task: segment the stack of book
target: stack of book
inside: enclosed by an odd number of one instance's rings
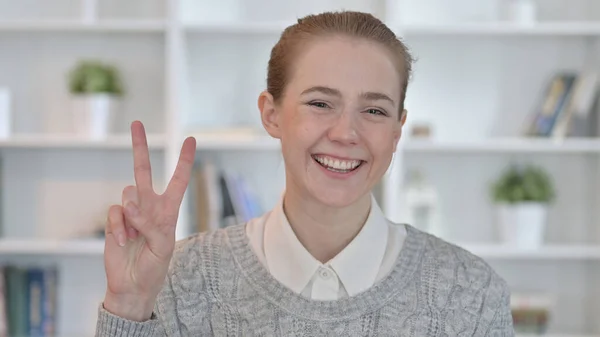
[[[0,337],[13,336],[46,337],[55,336],[56,332],[58,270],[54,267],[25,267],[9,265],[0,266]]]
[[[558,72],[552,76],[540,100],[540,104],[530,117],[527,123],[525,133],[528,136],[546,137],[560,139],[567,137],[600,137],[598,115],[599,105],[600,71],[593,69],[587,69],[579,72],[570,71]]]
[[[195,228],[199,233],[242,223],[261,215],[263,211],[257,196],[252,190],[246,180],[239,174],[227,170],[219,169],[214,163],[208,161],[195,164],[194,172],[191,179],[189,192],[192,212],[191,216],[195,224]]]

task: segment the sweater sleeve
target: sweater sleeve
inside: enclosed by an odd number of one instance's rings
[[[151,318],[149,320],[142,322],[131,321],[112,314],[103,308],[103,305],[100,305],[97,324],[96,327],[96,337],[162,337],[166,336],[165,330],[161,325],[157,316],[153,313]]]
[[[149,320],[142,322],[132,321],[113,315],[100,306],[99,310],[95,337],[182,337],[182,330],[189,331],[202,336],[212,333],[207,313],[209,309],[205,286],[200,249],[203,237],[199,235],[182,240],[177,243],[164,284],[157,298],[153,314]]]
[[[171,267],[161,291],[158,295],[155,307],[151,317],[149,320],[142,322],[128,320],[110,313],[100,305],[95,337],[169,337],[180,336],[178,321],[176,314],[176,297],[174,293],[171,273],[173,270]]]
[[[513,321],[510,303],[510,291],[508,286],[504,281],[500,279],[497,286],[500,288],[500,295],[498,303],[493,313],[493,317],[489,325],[485,336],[490,337],[511,337],[515,336]]]

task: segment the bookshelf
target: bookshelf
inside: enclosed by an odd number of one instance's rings
[[[0,139],[0,149],[85,149],[98,149],[131,150],[131,138],[127,135],[113,136],[101,141],[91,140],[81,137],[62,134],[52,135],[45,135],[30,134],[26,135],[16,135],[6,139]],[[164,150],[166,145],[164,136],[160,135],[151,135],[147,135],[148,146],[150,150]]]
[[[263,88],[269,51],[283,29],[297,17],[312,12],[344,8],[368,11],[384,19],[405,41],[418,58],[407,96],[408,119],[398,152],[376,196],[391,220],[402,221],[399,207],[405,172],[411,168],[422,168],[440,191],[447,238],[490,261],[516,290],[536,290],[555,293],[558,305],[547,336],[599,336],[600,293],[594,287],[600,280],[600,230],[598,204],[600,197],[600,140],[574,137],[563,140],[522,138],[518,130],[537,105],[550,75],[561,69],[579,69],[600,55],[600,6],[594,0],[539,0],[539,22],[526,25],[514,24],[498,16],[503,0],[456,0],[449,9],[446,0],[376,0],[281,2],[232,0],[222,2],[187,0],[40,0],[20,1],[0,0],[0,85],[11,88],[14,101],[14,136],[0,140],[0,262],[29,266],[39,261],[60,268],[58,335],[93,335],[97,305],[104,295],[103,243],[89,234],[101,225],[107,205],[120,202],[121,188],[133,182],[129,124],[134,118],[143,120],[149,134],[153,172],[159,192],[173,171],[183,138],[192,134],[198,141],[198,161],[210,161],[241,174],[266,209],[275,202],[283,187],[284,169],[278,143],[262,133],[255,98]],[[559,198],[551,211],[546,245],[535,251],[516,250],[497,244],[486,186],[509,161],[531,161],[544,165],[557,180]],[[77,60],[89,57],[111,61],[122,70],[127,91],[113,135],[104,141],[89,141],[71,135],[65,74]],[[179,239],[194,231],[192,199],[183,203],[177,234]],[[412,139],[408,131],[417,122],[431,125],[435,135],[431,140]]]
[[[555,22],[541,23],[529,26],[501,22],[499,23],[468,23],[446,24],[412,24],[401,26],[398,29],[407,36],[433,36],[437,35],[446,36],[490,36],[525,37],[529,36],[548,37],[566,36],[577,37],[595,37],[600,35],[600,24],[596,23],[585,23],[571,22],[567,23],[559,22]]]
[[[103,20],[100,22],[90,23],[86,23],[74,20],[60,20],[36,21],[24,21],[4,22],[0,22],[0,31],[4,33],[11,32],[29,32],[33,33],[38,32],[42,33],[47,32],[72,32],[76,33],[87,32],[106,33],[110,32],[151,33],[164,33],[166,30],[166,22],[158,20]]]
[[[91,239],[69,240],[30,239],[6,239],[0,240],[0,253],[6,256],[10,255],[31,256],[37,256],[41,255],[48,256],[66,256],[83,257],[87,256],[96,258],[104,253],[104,239]]]
[[[465,154],[469,153],[473,154],[480,153],[528,153],[533,154],[537,153],[544,154],[594,154],[600,152],[600,141],[596,139],[582,138],[574,138],[561,140],[526,138],[516,138],[518,137],[507,138],[497,137],[474,142],[472,141],[447,141],[425,140],[414,140],[406,141],[401,144],[402,151],[406,153],[433,153],[442,154],[446,153]]]

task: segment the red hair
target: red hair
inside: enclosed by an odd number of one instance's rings
[[[280,102],[289,79],[289,70],[302,43],[308,41],[312,38],[335,35],[343,35],[379,43],[390,51],[401,81],[400,106],[400,113],[404,108],[404,103],[409,79],[411,75],[413,59],[404,43],[383,22],[372,15],[367,13],[348,11],[329,12],[313,15],[309,15],[299,19],[297,23],[285,29],[276,45],[272,48],[268,64],[267,85],[267,90],[273,97],[276,102]]]

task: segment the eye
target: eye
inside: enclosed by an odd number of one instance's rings
[[[329,104],[328,106],[327,103],[326,103],[319,101],[312,101],[314,102],[309,102],[308,105],[323,109],[328,108],[329,108]]]
[[[367,109],[366,111],[368,114],[377,115],[387,116],[387,114],[383,111],[379,109],[373,108],[369,108],[371,109]]]

